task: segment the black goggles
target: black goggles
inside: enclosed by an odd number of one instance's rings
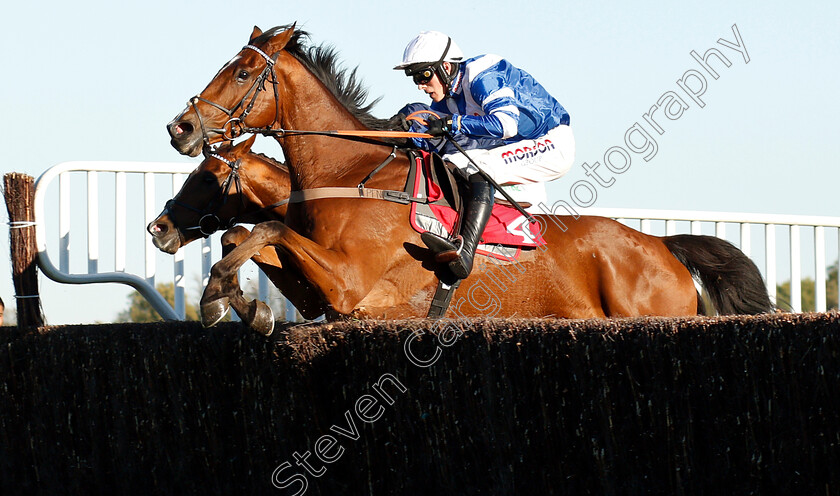
[[[433,68],[431,66],[411,71],[406,70],[406,76],[412,76],[413,82],[417,85],[424,85],[429,83],[434,76],[435,73]]]

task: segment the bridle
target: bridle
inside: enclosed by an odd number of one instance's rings
[[[278,80],[274,69],[279,52],[272,57],[268,55],[256,46],[246,45],[242,50],[252,50],[259,54],[266,62],[266,66],[237,104],[230,109],[197,95],[190,99],[187,105],[193,108],[197,116],[202,133],[205,149],[210,147],[208,131],[215,132],[222,135],[226,141],[231,141],[246,132],[244,121],[253,108],[260,92],[265,90],[266,81],[272,84],[275,103],[275,122],[279,114],[279,101]],[[203,102],[219,110],[228,116],[228,120],[219,128],[207,129],[197,105],[198,102]],[[241,109],[242,110],[239,116],[233,115]]]
[[[390,145],[377,138],[430,138],[430,135],[423,133],[395,131],[351,130],[344,131],[340,130],[319,131],[309,130],[294,130],[278,128],[273,128],[280,114],[280,102],[277,77],[275,69],[276,62],[279,52],[272,57],[254,45],[245,45],[243,49],[255,51],[265,60],[266,66],[239,102],[230,109],[197,95],[190,99],[187,106],[195,111],[201,129],[205,152],[212,151],[208,131],[220,134],[225,141],[231,141],[246,133],[266,135],[283,138],[291,136],[312,135],[329,136],[380,145]],[[264,128],[255,128],[246,126],[244,122],[254,106],[260,92],[265,90],[266,81],[271,83],[274,95],[275,105],[275,115],[271,125]],[[207,128],[204,119],[197,106],[197,102],[203,102],[215,108],[228,116],[228,120],[219,128]],[[242,108],[240,116],[233,115]]]
[[[208,237],[221,229],[228,229],[240,222],[247,216],[252,216],[289,203],[288,198],[279,201],[252,212],[242,213],[245,206],[240,173],[241,159],[233,161],[211,152],[208,157],[221,161],[229,167],[230,172],[219,187],[219,194],[202,209],[178,201],[176,197],[167,201],[164,207],[164,212],[175,222],[172,210],[174,205],[197,213],[200,217],[197,225],[188,227],[178,227],[183,231],[198,230],[204,238]],[[240,202],[237,208],[237,213],[224,224],[217,213],[227,202],[232,187],[240,197]]]

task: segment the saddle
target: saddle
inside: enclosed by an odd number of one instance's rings
[[[428,197],[428,203],[413,202],[411,207],[410,224],[419,234],[428,231],[444,237],[451,235],[455,230],[462,207],[461,192],[461,182],[456,179],[453,172],[439,155],[421,150],[410,150],[412,166],[405,189],[413,198]],[[496,258],[500,260],[513,261],[517,259],[523,249],[532,249],[546,244],[539,230],[539,225],[530,223],[524,215],[506,202],[496,201],[489,220],[475,254]]]

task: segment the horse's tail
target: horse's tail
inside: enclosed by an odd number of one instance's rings
[[[753,261],[731,243],[713,236],[695,235],[677,235],[661,238],[670,251],[694,276],[699,278],[704,288],[709,295],[718,314],[756,314],[773,312],[774,308],[759,270]]]

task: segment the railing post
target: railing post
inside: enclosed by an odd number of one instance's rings
[[[202,274],[201,281],[202,287],[206,287],[209,281],[210,272],[212,267],[212,253],[210,239],[204,237],[201,241],[201,268]]]
[[[69,256],[71,247],[70,242],[70,230],[71,226],[70,213],[70,176],[68,172],[62,172],[59,177],[59,267],[62,272],[69,273]]]
[[[766,282],[769,295],[772,303],[776,305],[776,252],[775,229],[775,224],[765,224],[765,231]]]
[[[701,222],[697,221],[691,221],[690,226],[691,224],[691,234],[694,235],[701,235],[702,233],[702,226]]]
[[[115,223],[114,227],[115,237],[115,265],[114,270],[118,272],[124,272],[126,269],[126,249],[127,245],[126,241],[127,229],[127,203],[126,176],[125,172],[115,172]]]
[[[180,249],[173,255],[174,287],[174,309],[181,320],[186,320],[186,306],[185,287],[186,287],[185,274],[184,249]],[[184,174],[172,173],[172,197],[174,197],[180,190],[185,180]]]
[[[716,237],[726,240],[726,224],[723,222],[716,222],[715,225]]]
[[[263,301],[267,300],[270,294],[269,284],[269,280],[262,271],[258,269],[258,298]]]
[[[98,273],[99,249],[99,214],[98,183],[97,172],[90,170],[87,174],[87,227],[88,273],[93,274]]]
[[[823,226],[815,226],[814,231],[815,261],[815,303],[817,312],[823,312],[827,310],[826,293],[826,268],[825,245],[825,230]]]
[[[792,311],[797,312],[802,312],[801,289],[801,254],[800,231],[798,224],[789,226],[790,236],[790,271],[791,275],[790,284],[790,294]]]
[[[151,223],[155,216],[155,182],[153,173],[144,173],[144,225]],[[144,244],[145,256],[145,280],[154,288],[155,286],[155,275],[156,271],[155,262],[155,249],[148,238]]]
[[[746,256],[750,257],[751,251],[750,224],[746,223],[740,223],[740,249]]]

